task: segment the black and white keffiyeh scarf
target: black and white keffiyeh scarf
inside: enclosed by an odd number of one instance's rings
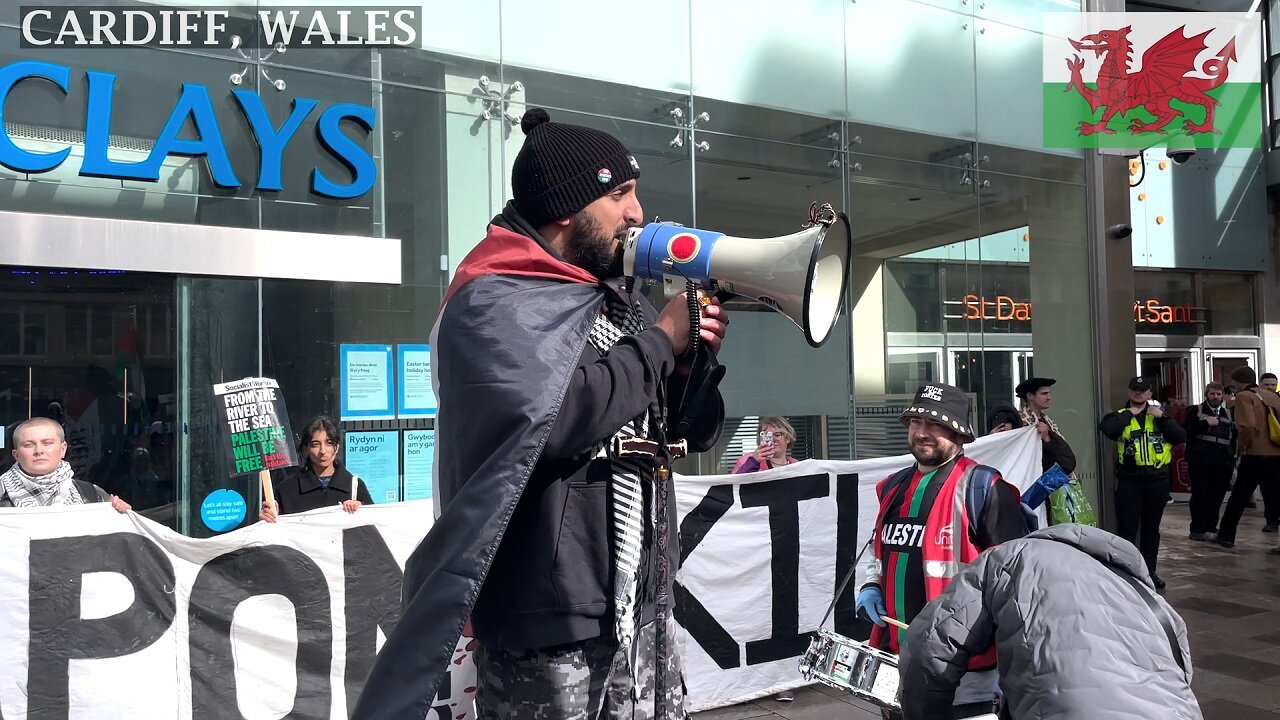
[[[647,438],[649,431],[649,414],[647,410],[616,432],[597,453],[597,457],[609,457],[612,463],[611,497],[611,522],[616,551],[614,569],[615,630],[620,647],[628,647],[634,639],[638,622],[638,596],[641,552],[644,535],[645,512],[644,479],[652,476],[652,466],[635,459],[610,457],[608,453],[614,439]],[[589,331],[589,341],[603,356],[623,337],[641,332],[644,328],[639,309],[630,307],[613,292],[607,292],[604,310]]]
[[[56,505],[80,505],[83,501],[73,479],[73,469],[64,459],[53,472],[40,476],[32,476],[23,471],[17,463],[0,477],[0,485],[15,507],[44,507]]]

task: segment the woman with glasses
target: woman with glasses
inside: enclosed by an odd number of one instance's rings
[[[789,449],[796,439],[796,434],[790,423],[783,417],[769,416],[760,419],[761,430],[759,444],[755,451],[744,455],[738,459],[733,470],[733,474],[749,473],[795,463],[796,459],[788,455]]]
[[[367,488],[358,478],[344,468],[337,456],[341,445],[341,433],[335,422],[327,416],[321,415],[309,422],[303,430],[299,453],[302,458],[301,466],[273,478],[274,507],[264,501],[259,517],[266,522],[275,522],[279,515],[298,513],[314,509],[339,505],[348,513],[354,513],[364,504],[374,504]]]

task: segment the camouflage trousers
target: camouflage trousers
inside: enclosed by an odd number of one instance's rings
[[[515,651],[479,644],[475,658],[477,669],[476,711],[478,720],[685,720],[684,694],[675,623],[671,619],[667,636],[671,651],[662,667],[666,689],[661,715],[655,704],[656,666],[654,654],[654,623],[640,627],[632,648],[620,648],[614,638],[600,638],[549,648]],[[637,658],[634,679],[629,667],[629,656]]]

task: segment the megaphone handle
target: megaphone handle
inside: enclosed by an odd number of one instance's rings
[[[697,358],[697,354],[700,347],[700,333],[701,307],[697,284],[691,279],[686,278],[686,295],[690,324],[690,332],[688,348],[687,352]]]
[[[707,396],[716,391],[727,369],[717,363],[714,352],[704,343],[693,358],[689,376],[680,394],[679,407],[679,417],[674,426],[676,437],[687,438],[690,430],[706,402]]]

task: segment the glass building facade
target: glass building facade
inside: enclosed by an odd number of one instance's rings
[[[206,87],[231,165],[244,184],[234,189],[217,183],[204,159],[170,156],[157,183],[83,177],[71,165],[42,175],[0,171],[0,211],[167,223],[174,252],[162,272],[123,271],[106,261],[87,266],[70,242],[63,263],[28,264],[19,253],[0,254],[0,424],[42,414],[64,421],[76,471],[186,534],[208,535],[198,508],[213,489],[235,488],[256,505],[256,477],[234,476],[212,426],[212,384],[260,374],[280,381],[296,429],[315,414],[341,415],[340,353],[343,346],[425,344],[452,272],[509,197],[509,167],[523,140],[517,120],[527,107],[545,107],[555,120],[597,127],[618,136],[639,159],[645,215],[750,238],[794,233],[815,201],[845,209],[852,221],[855,247],[847,309],[832,340],[817,351],[780,315],[740,302],[722,356],[729,424],[717,451],[682,462],[686,472],[717,472],[751,446],[759,416],[784,414],[800,431],[796,456],[848,459],[905,452],[897,414],[924,380],[950,381],[973,395],[976,424],[1030,372],[1056,377],[1054,415],[1076,450],[1085,485],[1096,492],[1098,402],[1086,207],[1090,196],[1082,153],[1041,148],[1041,13],[1080,11],[1073,0],[807,0],[789,3],[663,0],[606,9],[585,0],[544,3],[479,0],[427,7],[420,48],[194,52],[151,49],[18,50],[18,6],[0,8],[0,65],[34,59],[71,68],[68,93],[45,81],[15,85],[3,107],[6,129],[22,147],[85,146],[86,70],[115,74],[109,155],[122,162],[146,157],[185,83]],[[184,228],[235,228],[257,243],[276,231],[352,238],[340,247],[293,237],[294,256],[275,257],[270,273],[216,274],[183,262]],[[346,121],[342,131],[373,159],[378,175],[371,190],[348,200],[312,192],[314,173],[351,183],[354,170],[328,151],[316,124],[323,110],[347,102],[374,109],[371,131]],[[277,127],[304,97],[317,103],[284,151],[280,191],[254,190],[261,150],[232,91],[254,90]],[[394,434],[400,487],[388,499],[413,496],[400,449],[410,433],[432,429],[430,417],[343,420],[344,431]],[[398,264],[398,282],[352,282],[347,267]],[[1258,320],[1237,301],[1205,322],[1254,327]],[[1194,276],[1202,294],[1222,277]],[[382,237],[398,240],[398,253],[379,250]]]

